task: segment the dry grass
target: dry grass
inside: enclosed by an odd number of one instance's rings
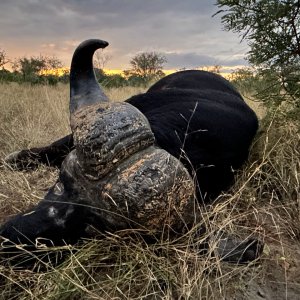
[[[65,255],[65,261],[56,268],[51,263],[39,262],[40,271],[20,270],[12,268],[5,264],[0,266],[0,299],[255,299],[277,299],[299,299],[300,291],[300,250],[299,246],[300,230],[300,138],[299,129],[292,123],[284,124],[273,121],[262,124],[262,129],[253,147],[248,165],[237,174],[237,181],[234,187],[212,204],[202,209],[203,223],[207,228],[207,232],[199,237],[197,227],[176,240],[170,241],[158,240],[147,245],[137,231],[124,231],[113,234],[99,235],[97,239],[87,240],[75,246],[67,246],[50,250],[59,257]],[[68,117],[68,88],[62,85],[57,87],[35,86],[1,85],[0,106],[0,159],[12,151],[23,148],[47,144],[69,132]],[[0,222],[40,200],[57,176],[57,170],[42,166],[38,170],[27,172],[18,172],[10,170],[7,166],[2,166],[0,172]],[[245,266],[237,266],[226,264],[213,255],[214,241],[210,241],[210,254],[199,255],[201,245],[219,229],[236,234],[243,238],[258,237],[266,242],[266,247],[262,258],[258,264],[253,263]],[[108,90],[111,99],[120,100],[141,91],[131,89]]]

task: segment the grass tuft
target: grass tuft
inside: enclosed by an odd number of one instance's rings
[[[82,241],[76,245],[44,249],[42,245],[39,250],[39,260],[33,270],[11,267],[8,261],[0,263],[0,299],[179,299],[276,299],[299,299],[300,289],[300,195],[300,136],[298,124],[291,121],[279,121],[276,116],[261,121],[261,129],[251,150],[251,157],[243,170],[237,171],[235,185],[211,204],[201,208],[202,223],[177,239],[167,240],[156,238],[147,243],[141,233],[136,230],[129,230],[103,234],[98,233],[96,237]],[[0,99],[0,160],[10,152],[28,147],[45,145],[69,132],[68,115],[68,88],[62,84],[55,87],[2,84]],[[4,222],[11,216],[26,209],[40,200],[56,179],[58,170],[41,165],[37,170],[17,173],[3,163],[0,167],[0,223]],[[219,230],[234,234],[242,239],[253,238],[260,238],[265,244],[263,256],[259,261],[240,266],[221,262],[214,252],[217,242],[215,233]],[[114,100],[125,99],[139,91],[129,88],[107,91]],[[203,253],[203,244],[209,243],[209,253]],[[199,236],[199,229],[204,224],[207,231]]]

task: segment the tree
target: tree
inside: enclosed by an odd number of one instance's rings
[[[162,70],[163,68],[164,63],[167,61],[165,57],[161,54],[156,52],[143,52],[134,56],[130,61],[131,68],[127,73],[127,74],[132,75],[139,76],[145,79],[149,79],[149,80],[157,78],[161,78],[164,74]]]
[[[31,57],[29,58],[25,57],[21,57],[23,58],[16,59],[14,63],[13,64],[13,69],[21,73],[24,81],[30,81],[34,80],[38,78],[38,74],[45,66],[45,62],[43,58],[44,57]]]
[[[44,61],[44,65],[41,71],[50,70],[52,71],[55,70],[59,69],[63,67],[61,60],[54,56],[40,56],[41,60]]]
[[[221,72],[221,70],[222,66],[215,64],[217,65],[209,66],[201,66],[197,69],[211,72],[218,74],[222,73]]]
[[[28,81],[32,83],[38,83],[42,80],[51,81],[52,85],[55,80],[54,76],[55,78],[59,75],[55,74],[55,70],[62,67],[62,64],[60,60],[54,56],[51,57],[39,55],[38,57],[32,56],[28,58],[24,57],[17,59],[13,62],[12,66],[13,70],[21,73],[24,81]],[[51,70],[51,74],[47,74],[47,72],[43,73],[42,71],[48,71]]]
[[[0,67],[3,68],[5,67],[3,66],[9,62],[9,60],[6,53],[3,49],[0,49]]]
[[[100,49],[95,52],[93,61],[94,71],[98,82],[102,82],[106,79],[106,75],[104,71],[104,69],[107,63],[112,57],[112,56],[107,54],[102,51],[105,49]]]
[[[300,0],[217,0],[218,7],[222,9],[215,14],[222,14],[221,19],[225,30],[239,33],[242,39],[247,40],[250,48],[247,58],[251,64],[259,68],[264,74],[272,72],[277,75],[279,84],[291,96],[300,97],[300,86],[296,84],[300,79]]]
[[[109,60],[111,60],[112,56],[103,52],[104,49],[100,49],[96,51],[94,56],[94,60],[93,64],[96,69],[104,69]]]
[[[221,19],[225,29],[240,33],[243,39],[247,39],[251,48],[249,54],[249,61],[254,64],[259,65],[263,64],[268,66],[283,65],[287,65],[299,63],[300,55],[300,4],[299,0],[218,0],[217,5],[222,8],[226,6],[230,8],[216,12],[223,13]]]

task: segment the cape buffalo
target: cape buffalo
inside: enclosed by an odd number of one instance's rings
[[[70,120],[72,135],[63,138],[47,147],[20,151],[7,156],[6,162],[22,167],[31,159],[58,166],[62,163],[58,180],[38,205],[30,210],[13,218],[2,226],[0,234],[14,243],[33,244],[38,236],[56,243],[75,241],[82,236],[87,224],[91,224],[102,230],[114,230],[128,228],[142,228],[160,231],[165,226],[176,231],[195,222],[195,196],[202,204],[215,197],[228,188],[233,181],[235,169],[240,168],[247,158],[250,145],[258,127],[257,117],[230,83],[220,76],[209,72],[195,70],[178,72],[165,77],[156,83],[145,93],[131,97],[124,102],[110,102],[96,81],[93,69],[92,58],[95,51],[108,45],[105,41],[91,39],[80,44],[73,55],[70,74]]]

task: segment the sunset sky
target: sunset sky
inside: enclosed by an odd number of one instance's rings
[[[89,38],[99,38],[107,41],[111,44],[105,51],[111,58],[105,68],[118,69],[128,69],[130,58],[140,51],[158,51],[165,55],[168,61],[164,68],[169,69],[192,68],[217,64],[229,67],[246,64],[244,57],[248,47],[246,43],[240,43],[239,35],[223,31],[220,16],[211,17],[218,10],[214,0],[153,0],[149,1],[135,0],[0,0],[0,48],[4,50],[10,58],[43,54],[48,55],[54,55],[61,59],[65,65],[69,66],[71,57],[75,47],[82,41]]]

